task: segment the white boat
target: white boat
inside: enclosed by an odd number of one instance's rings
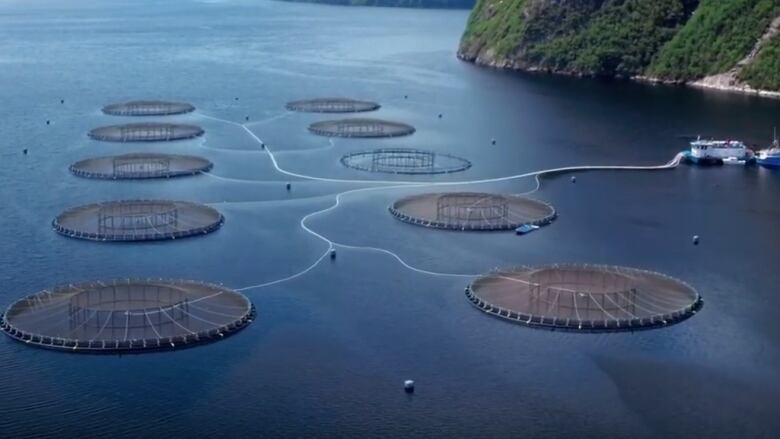
[[[734,140],[703,140],[699,138],[690,143],[691,148],[688,158],[695,163],[704,164],[714,164],[731,163],[744,164],[753,159],[753,153],[743,142]]]

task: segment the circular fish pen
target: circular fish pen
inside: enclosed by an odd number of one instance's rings
[[[214,166],[210,161],[200,157],[185,155],[181,155],[150,153],[132,153],[121,155],[91,158],[79,161],[71,165],[69,169],[75,176],[94,179],[111,179],[115,180],[138,179],[168,178],[193,175],[209,171]]]
[[[195,107],[188,103],[150,100],[138,100],[108,105],[102,108],[102,112],[108,115],[121,116],[161,116],[185,114],[194,111]]]
[[[256,316],[255,308],[247,298],[238,292],[217,285],[185,280],[140,279],[120,279],[65,285],[42,291],[23,298],[10,305],[0,319],[0,329],[11,338],[32,346],[70,352],[89,353],[134,353],[185,348],[223,339],[246,327]]]
[[[627,331],[666,326],[683,320],[695,314],[702,306],[703,302],[696,290],[684,282],[659,273],[637,269],[613,266],[562,264],[534,267],[523,267],[492,272],[477,279],[466,289],[466,295],[470,302],[483,312],[530,327],[579,331]]]
[[[451,155],[422,150],[406,148],[385,148],[369,151],[354,152],[343,156],[340,161],[344,166],[358,170],[379,173],[384,173],[414,175],[428,175],[452,173],[464,171],[472,166],[471,162],[465,159]]]
[[[224,221],[223,215],[215,209],[205,205],[180,201],[156,200],[124,200],[90,204],[66,210],[56,217],[51,224],[58,233],[69,237],[97,241],[147,241],[176,239],[207,234],[220,228]]]
[[[398,219],[405,222],[432,228],[465,231],[494,231],[515,229],[523,225],[543,226],[552,222],[557,216],[555,209],[550,205],[541,201],[523,197],[488,193],[466,192],[457,192],[453,193],[429,193],[405,197],[392,204],[389,208],[390,213]]]
[[[358,100],[343,98],[319,98],[315,99],[293,101],[286,104],[286,109],[290,111],[316,113],[344,113],[367,112],[378,110],[381,106],[375,102]]]
[[[95,140],[111,142],[153,142],[168,141],[190,139],[204,135],[204,129],[194,125],[148,122],[150,123],[136,123],[106,126],[93,129],[88,133],[89,137]]]
[[[398,122],[377,119],[359,118],[349,118],[351,119],[332,120],[317,122],[310,125],[308,130],[317,135],[331,137],[360,138],[372,138],[395,137],[410,135],[415,132],[415,128],[410,125]]]

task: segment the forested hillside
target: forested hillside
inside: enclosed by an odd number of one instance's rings
[[[710,75],[720,75],[718,83],[772,90],[780,90],[780,37],[776,32],[780,24],[780,0],[479,0],[471,13],[458,55],[463,59],[491,66],[527,70],[598,76],[639,77],[672,82],[690,82],[707,79]]]

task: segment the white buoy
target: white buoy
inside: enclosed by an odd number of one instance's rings
[[[692,239],[692,241],[694,245],[698,245],[700,240],[700,239],[699,235],[694,235]]]
[[[415,388],[415,384],[413,380],[405,380],[404,383],[404,389],[406,393],[413,393]]]

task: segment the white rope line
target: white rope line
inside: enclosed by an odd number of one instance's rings
[[[189,333],[194,335],[196,333],[185,327],[180,324],[175,320],[163,309],[161,309],[162,313],[172,322]]]
[[[97,316],[98,312],[96,311],[92,311],[88,318],[86,319],[81,323],[80,324],[69,331],[67,337],[69,338],[72,334],[86,325],[86,323],[94,317]]]
[[[609,301],[610,301],[616,306],[624,313],[629,315],[633,318],[640,318],[630,311],[624,308],[620,304],[616,302],[612,299],[610,294],[605,295]],[[629,304],[634,304],[630,301],[628,301]]]
[[[108,324],[109,320],[111,320],[113,316],[113,312],[109,312],[106,319],[104,323],[100,329],[97,334],[96,334],[91,338],[89,340],[90,343],[98,338],[102,333]]]
[[[540,187],[541,183],[539,179],[541,175],[557,173],[593,170],[644,170],[671,169],[678,165],[682,157],[682,153],[677,154],[672,160],[662,165],[640,166],[574,166],[554,168],[501,177],[467,181],[445,182],[425,182],[337,179],[311,176],[288,171],[280,167],[278,162],[273,152],[246,124],[242,124],[225,119],[204,115],[205,117],[240,127],[261,146],[268,155],[276,171],[285,175],[308,180],[338,183],[377,184],[391,186],[355,189],[337,194],[335,203],[329,207],[309,214],[301,219],[300,226],[307,232],[328,244],[328,250],[310,266],[298,273],[277,280],[238,289],[238,291],[260,288],[288,281],[303,275],[310,271],[322,261],[334,246],[338,246],[350,249],[359,249],[376,251],[391,255],[405,267],[419,273],[444,276],[453,276],[472,277],[476,275],[452,274],[440,273],[416,268],[408,264],[397,254],[388,250],[374,247],[362,247],[336,243],[306,226],[306,220],[314,216],[328,212],[338,207],[343,196],[349,194],[379,189],[384,190],[389,189],[423,187],[430,186],[452,186],[501,182],[534,176],[536,183],[536,187],[525,194],[536,192]],[[575,310],[578,314],[576,303],[575,299]]]
[[[613,320],[618,321],[619,319],[617,318],[601,306],[597,300],[595,299],[591,293],[586,293],[589,298],[595,303],[600,310]]]
[[[223,313],[216,311],[211,310],[193,305],[188,305],[188,306],[194,309],[208,313],[217,315],[231,318],[232,319],[236,319],[241,316],[237,316],[234,314],[229,314]]]
[[[152,322],[147,313],[144,313],[144,315],[150,326],[155,334],[158,338],[159,339],[163,338],[162,337],[159,333],[155,327],[154,323]]]

